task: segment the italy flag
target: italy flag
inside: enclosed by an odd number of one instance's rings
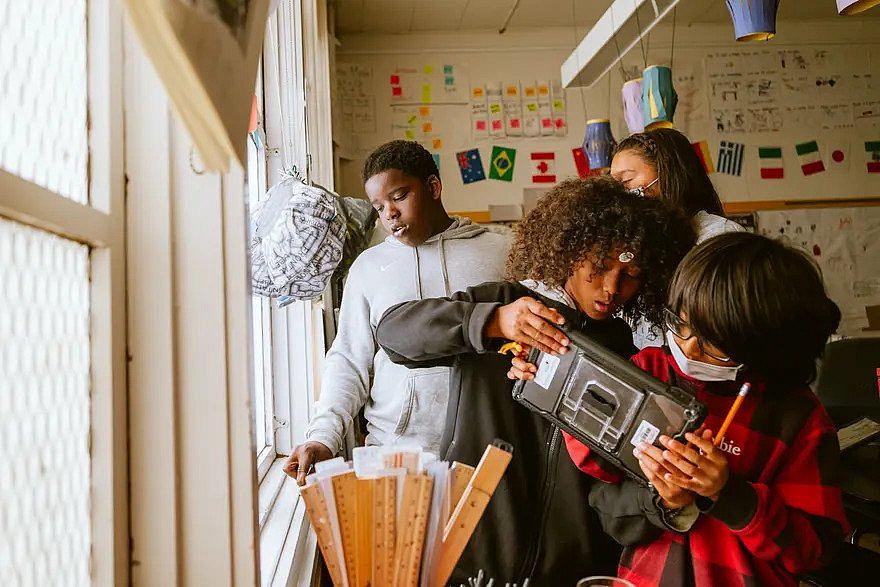
[[[880,141],[870,141],[865,142],[866,158],[866,164],[868,173],[880,173]]]
[[[814,140],[804,143],[796,144],[795,148],[798,155],[804,176],[809,176],[826,171],[820,154],[817,142]]]
[[[782,151],[781,147],[759,147],[760,169],[760,175],[762,179],[784,179],[784,169]]]

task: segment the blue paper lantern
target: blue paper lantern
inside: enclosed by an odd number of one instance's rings
[[[613,154],[616,143],[612,133],[610,122],[608,119],[592,119],[587,121],[585,137],[583,145],[583,149],[588,159],[589,165],[591,172],[598,170],[605,169],[610,167]]]
[[[625,82],[622,88],[623,114],[626,123],[630,134],[640,133],[644,131],[644,122],[642,110],[642,100],[643,90],[642,77]]]
[[[727,0],[726,3],[734,24],[735,34],[737,41],[767,41],[776,35],[776,17],[779,0]]]
[[[671,128],[673,124],[673,119],[677,104],[678,98],[673,86],[671,68],[664,66],[651,65],[643,71],[643,78],[642,113],[646,131],[658,128]]]
[[[880,4],[880,0],[837,0],[837,6],[839,15],[846,16],[857,14],[875,6]]]

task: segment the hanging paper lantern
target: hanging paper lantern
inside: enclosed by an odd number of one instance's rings
[[[838,14],[846,16],[857,14],[880,4],[880,0],[837,0]]]
[[[610,122],[608,119],[592,119],[587,121],[585,138],[583,145],[583,150],[587,156],[591,172],[611,167],[611,161],[616,143],[612,133]]]
[[[651,65],[644,70],[642,85],[643,89],[642,100],[642,113],[646,131],[658,128],[671,128],[678,98],[673,86],[671,68],[664,66]]]
[[[625,82],[622,88],[623,115],[630,134],[640,133],[644,131],[644,122],[642,110],[642,98],[643,90],[642,77]]]
[[[727,0],[727,6],[733,20],[737,41],[765,41],[775,36],[776,32],[776,17],[779,0]]]

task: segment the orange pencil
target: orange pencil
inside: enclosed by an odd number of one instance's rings
[[[750,389],[750,383],[746,382],[742,386],[729,411],[721,427],[717,433],[713,441],[714,446],[719,446],[723,439],[729,427]]]

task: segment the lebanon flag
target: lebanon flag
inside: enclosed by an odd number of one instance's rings
[[[556,183],[555,166],[555,153],[551,152],[534,152],[530,154],[533,165],[532,183]]]
[[[814,140],[808,142],[797,144],[795,146],[801,165],[804,176],[808,176],[823,172],[826,170],[820,154],[817,142]]]
[[[784,168],[782,154],[782,149],[779,147],[759,147],[760,169],[760,174],[762,179],[784,179]]]
[[[865,142],[867,173],[880,173],[880,141],[871,141]]]

